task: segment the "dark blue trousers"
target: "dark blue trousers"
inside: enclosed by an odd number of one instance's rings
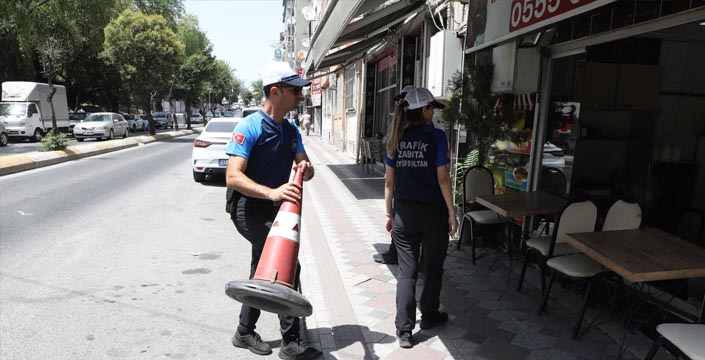
[[[395,211],[392,232],[392,238],[397,249],[400,272],[397,281],[396,304],[397,311],[395,322],[398,335],[401,331],[411,331],[415,328],[416,316],[416,284],[418,277],[417,260],[419,256],[420,243],[424,245],[424,257],[425,279],[419,306],[422,316],[434,316],[438,311],[440,304],[440,297],[443,275],[443,266],[449,241],[448,230],[448,212],[445,206],[431,205],[408,201],[395,201]]]
[[[243,197],[238,200],[235,211],[231,214],[231,218],[239,233],[251,243],[251,261],[250,278],[254,277],[266,239],[274,219],[278,213],[279,207],[275,206],[271,202],[257,199],[253,200]],[[237,331],[242,334],[254,332],[261,312],[259,309],[243,304],[241,309]],[[284,343],[297,340],[299,336],[299,317],[279,315],[280,329]],[[299,288],[301,265],[297,263],[297,267],[294,288]]]

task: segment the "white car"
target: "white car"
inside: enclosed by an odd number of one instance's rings
[[[565,163],[564,152],[561,148],[549,142],[546,142],[543,147],[543,154],[542,165],[546,167],[550,167],[562,169],[565,167]]]
[[[101,112],[99,113],[93,113],[80,123],[74,126],[73,133],[77,141],[82,142],[87,138],[91,138],[111,140],[116,136],[121,136],[126,139],[129,135],[128,123],[119,113]]]
[[[7,131],[5,125],[3,121],[0,121],[0,147],[3,147],[8,145],[9,141],[9,139]]]
[[[204,120],[200,113],[193,113],[192,112],[190,122],[191,120],[191,124],[201,124],[205,121]]]
[[[227,168],[229,157],[225,152],[228,142],[232,139],[234,127],[243,119],[238,117],[229,117],[212,118],[207,124],[201,133],[194,141],[192,153],[192,159],[193,177],[196,182],[203,182],[207,174],[224,174]]]
[[[133,114],[126,114],[128,115],[123,115],[123,116],[128,123],[128,128],[129,126],[130,131],[135,132],[144,128],[144,121],[139,115]]]

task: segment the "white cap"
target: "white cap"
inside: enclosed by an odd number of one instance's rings
[[[292,69],[288,63],[284,62],[273,62],[267,66],[262,75],[263,86],[279,83],[286,83],[293,86],[299,87],[308,86],[311,82],[303,79]]]
[[[414,88],[415,87],[411,85],[407,85],[401,90],[400,94],[396,95],[394,98],[395,101],[401,100],[404,99],[404,98],[409,90],[410,89]]]
[[[430,105],[437,108],[441,109],[445,107],[445,105],[435,100],[435,98],[429,90],[425,88],[419,87],[414,87],[406,90],[406,94],[404,99],[408,104],[405,109],[411,110],[421,108]]]

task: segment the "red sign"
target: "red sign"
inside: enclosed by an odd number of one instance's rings
[[[298,67],[297,71],[299,76],[301,76],[303,73],[303,69],[302,67]]]
[[[586,5],[597,0],[512,0],[510,15],[509,31],[512,32],[536,23],[549,19],[558,15]]]
[[[311,93],[312,95],[321,94],[322,92],[320,81],[320,79],[313,79],[311,85]]]

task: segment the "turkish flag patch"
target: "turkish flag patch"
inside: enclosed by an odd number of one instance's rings
[[[245,139],[245,135],[238,133],[232,135],[232,141],[242,145],[243,144]]]

